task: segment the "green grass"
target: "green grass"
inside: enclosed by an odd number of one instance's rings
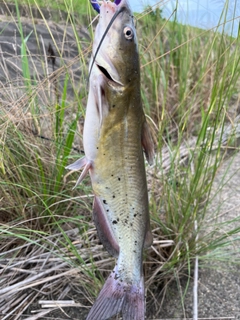
[[[44,8],[59,10],[67,11],[70,9],[74,12],[83,15],[88,13],[89,11],[89,6],[88,1],[84,0],[85,1],[71,0],[58,0],[54,1],[44,0],[22,0],[21,2],[17,1],[18,3],[22,5],[33,6],[38,6]],[[6,0],[5,2],[7,3],[11,3],[14,1],[10,0]]]
[[[147,168],[150,196],[151,225],[155,241],[152,248],[147,251],[145,259],[145,277],[148,290],[157,297],[161,284],[184,273],[190,275],[195,258],[198,254],[203,264],[210,259],[238,262],[229,247],[239,236],[239,228],[234,226],[239,220],[223,222],[229,228],[227,233],[220,232],[224,226],[216,221],[222,205],[212,214],[212,226],[205,227],[217,191],[212,189],[214,179],[225,156],[228,145],[237,151],[235,135],[229,135],[229,142],[223,147],[221,141],[227,123],[234,122],[234,106],[239,95],[240,57],[239,40],[213,31],[206,31],[182,25],[174,21],[165,21],[157,12],[138,17],[139,51],[141,60],[142,98],[156,146],[156,161],[152,168]],[[2,103],[0,113],[0,188],[1,218],[0,222],[1,258],[8,256],[8,251],[25,243],[53,253],[60,260],[68,262],[70,268],[78,266],[81,273],[79,284],[83,289],[86,298],[90,303],[99,290],[108,271],[112,269],[113,259],[100,247],[91,221],[92,193],[89,178],[76,189],[72,190],[78,175],[66,173],[65,166],[79,156],[82,145],[82,127],[84,119],[87,94],[87,67],[91,43],[88,39],[80,39],[78,25],[74,18],[69,17],[68,23],[72,28],[78,48],[78,57],[71,59],[78,64],[81,71],[81,77],[77,82],[69,68],[71,62],[64,59],[59,48],[58,52],[61,68],[55,71],[55,78],[50,78],[51,68],[46,66],[46,57],[41,57],[45,76],[43,80],[31,67],[32,59],[28,51],[28,35],[24,34],[20,15],[17,10],[16,22],[21,36],[21,92],[15,92],[9,83],[2,88],[6,103]],[[73,1],[29,1],[25,4],[62,10],[90,16],[89,2]],[[53,245],[50,237],[57,233],[61,233],[61,242]],[[78,238],[72,238],[66,230],[78,228]],[[54,43],[49,22],[44,20]],[[71,98],[67,93],[70,84],[73,89]],[[60,90],[60,76],[65,80]],[[26,254],[19,249],[17,257]],[[219,188],[225,185],[225,176]],[[46,136],[49,140],[44,140],[39,136]],[[196,234],[200,237],[196,245]],[[153,301],[149,298],[148,304],[152,305]],[[16,9],[20,2],[15,0]],[[42,42],[38,39],[39,48]]]

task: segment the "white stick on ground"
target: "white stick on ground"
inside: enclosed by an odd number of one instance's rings
[[[195,260],[194,272],[194,276],[193,293],[193,320],[198,320],[198,256],[197,254]],[[198,246],[198,231],[197,220],[195,220],[194,227],[195,225],[196,238],[196,250]]]

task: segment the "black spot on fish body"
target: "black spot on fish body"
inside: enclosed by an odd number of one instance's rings
[[[116,281],[119,277],[119,275],[115,274],[114,278]]]
[[[117,222],[118,221],[114,220],[113,219],[112,224],[117,224]]]
[[[104,202],[102,203],[107,204],[107,201],[105,200],[102,201]]]

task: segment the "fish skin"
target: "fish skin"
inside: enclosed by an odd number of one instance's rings
[[[127,0],[122,0],[119,5],[109,1],[103,1],[101,5],[99,22],[96,28],[90,68],[99,43],[108,25],[116,11],[122,9],[122,11],[116,18],[102,43],[92,67],[89,82],[89,93],[83,134],[85,157],[66,168],[76,170],[83,168],[83,172],[78,182],[81,182],[89,169],[93,189],[95,196],[93,208],[93,215],[98,234],[103,244],[110,254],[117,258],[117,263],[104,285],[86,320],[104,320],[122,311],[123,320],[143,320],[145,316],[145,308],[144,285],[142,261],[143,257],[143,247],[151,246],[152,240],[150,228],[148,205],[148,195],[143,150],[149,163],[153,163],[154,149],[142,106],[140,88],[140,68],[136,34],[132,14]],[[133,36],[132,38],[125,34],[130,30]]]

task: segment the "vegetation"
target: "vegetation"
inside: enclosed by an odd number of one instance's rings
[[[90,9],[90,6],[87,1],[86,1],[68,0],[70,1],[62,0],[51,1],[45,0],[22,0],[21,2],[17,1],[18,3],[19,4],[27,6],[36,6],[41,8],[45,8],[59,10],[63,10],[69,12],[74,12],[82,15],[87,14],[89,9]],[[7,0],[3,2],[10,3],[15,2],[11,0]]]
[[[16,16],[11,18],[17,24],[21,40],[19,60],[21,67],[16,82],[11,80],[6,57],[0,64],[7,80],[1,85],[0,138],[0,262],[5,271],[0,284],[0,312],[5,312],[5,319],[17,319],[35,300],[48,295],[48,289],[51,285],[52,296],[62,298],[62,292],[67,293],[73,288],[81,291],[85,304],[92,303],[114,262],[99,243],[91,218],[92,196],[90,181],[86,179],[76,190],[72,190],[78,175],[67,172],[64,168],[82,153],[82,134],[87,94],[87,66],[91,48],[92,29],[89,36],[81,37],[78,24],[71,15],[62,28],[67,33],[71,28],[78,54],[67,59],[62,49],[67,45],[66,36],[60,44],[54,37],[48,21],[42,20],[51,37],[52,47],[45,48],[34,24],[31,32],[37,37],[36,47],[41,52],[40,63],[33,55],[28,45],[31,34],[26,34],[18,8],[19,1],[15,0]],[[239,101],[240,57],[240,38],[234,38],[218,32],[202,30],[179,24],[176,20],[168,21],[161,17],[161,11],[137,15],[142,78],[142,97],[146,114],[151,127],[156,147],[156,159],[153,167],[147,167],[150,196],[151,225],[154,237],[153,247],[147,251],[144,264],[149,306],[155,305],[157,311],[161,302],[159,294],[165,283],[181,274],[190,276],[196,255],[204,262],[211,257],[238,262],[229,247],[235,241],[239,241],[239,219],[224,222],[228,227],[228,232],[222,233],[223,223],[216,222],[221,207],[212,213],[210,207],[218,190],[211,190],[216,173],[225,157],[238,151],[237,143],[238,133],[235,125]],[[71,13],[91,14],[88,2],[59,0],[51,3],[44,0],[25,0],[26,6],[31,5],[56,8]],[[16,301],[20,291],[22,293],[20,303],[2,307],[1,300],[8,296],[9,301]],[[27,286],[38,288],[28,296]],[[210,214],[213,222],[205,227]],[[26,272],[18,274],[16,268]],[[34,269],[40,276],[35,276]],[[232,129],[227,131],[230,123]]]

